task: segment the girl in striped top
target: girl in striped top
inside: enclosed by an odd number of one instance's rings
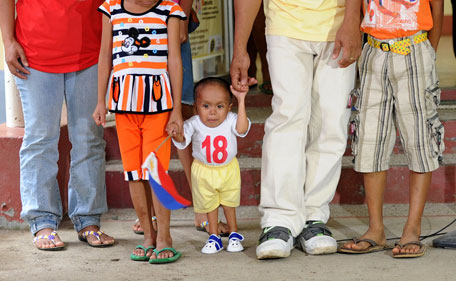
[[[180,6],[169,0],[106,0],[97,10],[104,13],[102,39],[98,68],[98,104],[92,117],[98,125],[104,125],[106,112],[106,92],[109,96],[107,107],[109,111],[116,113],[116,126],[121,154],[125,180],[129,182],[130,193],[137,215],[144,230],[144,240],[142,245],[138,245],[130,256],[132,260],[154,263],[174,262],[182,255],[173,248],[169,229],[170,211],[163,207],[153,194],[147,182],[149,174],[141,166],[147,156],[153,151],[166,139],[168,126],[177,123],[177,131],[182,130],[183,121],[181,112],[182,68],[179,33],[180,21],[186,17]],[[168,169],[170,157],[171,141],[167,140],[156,153],[164,168]],[[156,214],[158,226],[158,232],[153,231],[151,205]]]

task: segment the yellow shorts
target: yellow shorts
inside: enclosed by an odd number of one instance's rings
[[[207,213],[213,211],[220,205],[231,207],[237,207],[240,203],[240,186],[241,182],[240,175],[240,170],[238,161],[235,157],[229,164],[222,166],[208,166],[195,159],[192,164],[191,170],[192,192],[194,211],[200,213]]]

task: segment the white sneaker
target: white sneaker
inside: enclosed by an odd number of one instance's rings
[[[307,253],[312,255],[331,254],[337,252],[337,244],[336,240],[332,236],[332,234],[324,223],[320,221],[307,221],[308,225],[300,234],[297,239],[298,244],[303,251]]]
[[[288,228],[282,227],[277,227],[268,227],[263,229],[263,232],[260,236],[259,240],[259,244],[256,249],[256,254],[258,259],[286,258],[290,255],[291,251],[294,247],[294,239],[291,233]]]
[[[229,240],[228,245],[226,250],[229,252],[239,252],[244,250],[244,248],[242,244],[241,243],[244,239],[244,237],[240,234],[235,232],[231,232],[229,236]]]
[[[218,236],[213,234],[211,235],[210,235],[204,247],[202,248],[201,253],[206,254],[214,254],[219,252],[223,250],[223,245],[220,236]]]

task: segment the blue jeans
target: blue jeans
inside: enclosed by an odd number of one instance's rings
[[[191,50],[189,41],[188,41],[181,44],[181,53],[183,68],[183,76],[182,99],[182,103],[188,105],[193,105],[194,101],[193,92],[193,82],[192,59]]]
[[[62,206],[59,189],[56,177],[58,170],[57,162],[59,157],[58,148],[62,104],[65,99],[68,113],[68,128],[69,138],[72,145],[71,153],[70,176],[68,187],[68,214],[74,224],[76,232],[90,225],[100,226],[100,215],[107,211],[105,179],[105,142],[103,138],[103,128],[96,125],[91,116],[97,103],[97,64],[81,71],[66,73],[47,73],[28,68],[31,73],[25,81],[16,77],[16,83],[20,93],[25,121],[25,133],[20,151],[20,187],[22,206],[21,218],[28,222],[33,234],[44,228],[57,229],[62,217]]]

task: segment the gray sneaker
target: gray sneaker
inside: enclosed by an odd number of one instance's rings
[[[324,223],[320,221],[307,221],[307,227],[302,230],[301,234],[297,238],[298,247],[308,254],[314,255],[329,254],[337,252],[337,244],[336,240],[332,237],[332,233]]]
[[[263,259],[284,258],[290,255],[291,251],[294,247],[294,239],[291,234],[290,230],[284,227],[274,226],[276,227],[268,227],[264,228],[262,233],[259,239],[259,244],[256,249],[256,254],[258,259]]]

